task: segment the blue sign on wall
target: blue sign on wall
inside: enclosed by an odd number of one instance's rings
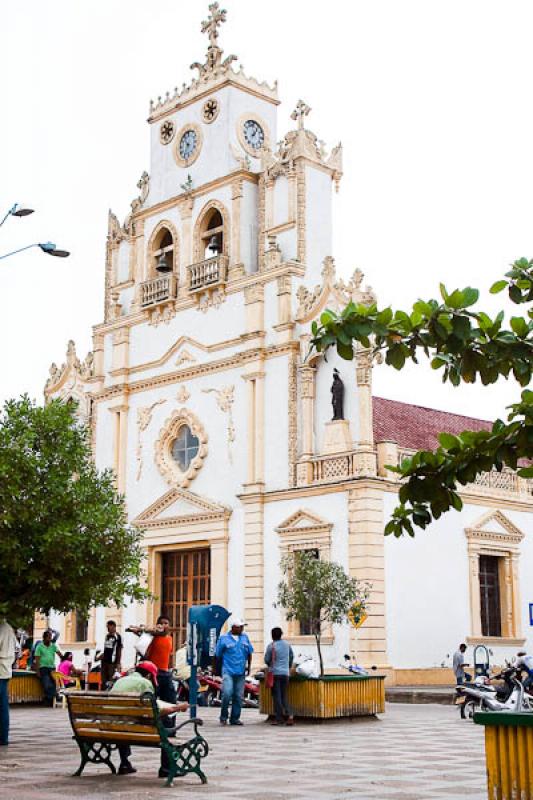
[[[533,626],[533,603],[529,603],[529,616],[530,626]]]

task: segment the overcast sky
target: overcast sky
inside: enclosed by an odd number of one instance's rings
[[[226,0],[228,19],[218,40],[227,55],[235,52],[249,75],[279,83],[279,135],[293,125],[288,117],[300,96],[313,108],[306,125],[330,145],[343,141],[345,168],[340,193],[335,199],[335,257],[339,273],[347,278],[359,266],[383,303],[402,307],[419,297],[435,296],[440,280],[450,287],[472,285],[486,290],[514,258],[533,255],[533,131],[531,45],[533,3],[516,0],[328,0]],[[68,339],[74,338],[81,358],[91,346],[91,325],[102,321],[105,243],[108,207],[123,219],[137,193],[136,182],[149,163],[148,101],[191,79],[190,62],[203,59],[207,43],[199,28],[207,13],[207,0],[29,0],[3,4],[0,37],[3,124],[0,128],[0,212],[21,201],[37,211],[27,219],[9,219],[0,231],[0,254],[33,242],[50,240],[72,252],[70,259],[52,259],[35,249],[2,261],[0,273],[1,400],[26,392],[40,399],[51,361],[63,362]],[[442,387],[438,374],[422,366],[400,373],[382,366],[374,371],[375,394],[482,417],[498,415],[517,391],[513,383],[487,389]],[[502,295],[485,302],[489,311],[503,304]]]

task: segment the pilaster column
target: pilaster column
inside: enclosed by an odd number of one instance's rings
[[[261,661],[264,650],[264,510],[262,493],[247,499],[244,507],[244,614],[247,625],[247,632],[253,644],[257,661]]]
[[[232,210],[231,241],[231,256],[230,269],[240,264],[241,260],[241,202],[243,194],[243,181],[240,179],[235,181],[231,184]]]
[[[211,595],[210,602],[214,604],[219,604],[226,608],[228,602],[227,595],[228,560],[227,558],[228,542],[227,537],[223,539],[210,541],[211,575]]]
[[[118,398],[115,404],[109,407],[109,411],[113,414],[113,469],[115,473],[117,490],[121,493],[125,493],[126,483],[127,449],[128,419],[128,412],[129,408],[127,395],[125,394]]]
[[[385,614],[384,534],[383,503],[382,491],[366,482],[350,491],[348,505],[349,514],[348,551],[349,574],[359,580],[371,583],[368,617],[360,629],[350,631],[350,648],[357,652],[361,664],[368,666],[375,665],[381,667],[388,666]]]
[[[192,228],[192,214],[194,203],[194,198],[187,196],[182,202],[179,207],[179,211],[181,220],[181,245],[179,255],[179,269],[178,292],[180,296],[187,292],[188,284],[188,272],[187,267],[194,262],[193,253]]]
[[[264,285],[261,283],[255,283],[244,288],[244,294],[245,314],[246,322],[246,334],[262,332],[264,329]],[[253,343],[254,348],[257,345]]]
[[[481,621],[480,587],[479,580],[479,552],[471,548],[469,554],[470,578],[470,595],[471,617],[471,625],[472,637],[478,637],[482,636]]]
[[[104,335],[100,333],[95,333],[93,336],[93,361],[94,377],[103,377],[104,373]]]
[[[111,367],[111,371],[116,375],[122,375],[127,372],[129,365],[130,335],[130,329],[126,327],[122,328],[118,328],[112,333],[113,341],[113,351]]]
[[[267,178],[265,181],[265,226],[267,231],[274,226],[274,178]]]
[[[522,629],[521,606],[519,568],[519,553],[512,552],[510,558],[511,599],[511,617],[509,635],[518,638],[523,637]]]
[[[300,366],[299,372],[301,392],[302,412],[302,452],[301,454],[303,458],[310,458],[314,452],[314,411],[315,389],[315,375],[316,371],[315,367],[309,366]]]

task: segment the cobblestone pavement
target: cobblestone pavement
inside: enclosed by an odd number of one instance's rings
[[[157,777],[159,754],[156,750],[137,748],[132,756],[139,773],[129,776],[112,776],[106,768],[89,765],[80,779],[70,777],[79,764],[78,748],[72,739],[66,710],[31,707],[12,708],[12,742],[8,748],[0,748],[0,797],[4,800],[55,800],[74,797],[83,800],[141,800],[145,798],[176,798],[240,800],[340,800],[344,798],[402,800],[419,800],[427,798],[466,798],[470,800],[486,800],[483,728],[461,719],[452,706],[388,704],[386,714],[379,717],[300,724],[292,728],[269,726],[256,711],[243,711],[244,727],[219,727],[216,709],[201,709],[205,722],[203,733],[210,745],[210,754],[202,764],[210,782],[204,787],[195,776],[177,779],[173,788],[165,788]]]

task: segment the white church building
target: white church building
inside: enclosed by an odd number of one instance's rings
[[[247,76],[218,45],[219,27],[226,15],[214,2],[201,29],[210,38],[205,61],[192,66],[198,72],[189,84],[149,105],[151,167],[138,182],[139,194],[123,224],[109,213],[105,268],[105,315],[93,330],[93,351],[80,363],[71,341],[63,367],[52,365],[44,396],[76,399],[91,428],[96,466],[115,470],[118,489],[125,495],[130,522],[143,529],[148,584],[156,599],[147,605],[93,610],[88,621],[70,615],[50,621],[61,631],[60,643],[76,652],[102,644],[106,619],[116,619],[121,632],[131,623],[152,622],[162,610],[169,614],[176,644],[184,641],[188,606],[216,602],[245,618],[249,635],[260,657],[274,625],[281,624],[297,652],[314,652],[314,640],[305,626],[286,622],[275,604],[281,557],[288,551],[315,550],[320,558],[339,562],[352,575],[371,584],[368,617],[361,627],[335,626],[324,636],[325,666],[336,667],[345,653],[356,653],[359,663],[377,666],[398,683],[449,681],[450,655],[461,641],[489,646],[495,663],[532,644],[533,540],[531,484],[510,471],[486,474],[462,491],[464,510],[448,514],[413,540],[385,538],[382,531],[398,497],[398,480],[386,467],[419,447],[435,447],[439,431],[456,432],[486,423],[372,396],[372,360],[368,351],[357,349],[353,362],[309,352],[311,324],[326,307],[342,309],[351,299],[368,303],[375,297],[357,270],[348,282],[338,279],[332,253],[332,196],[342,177],[341,144],[329,151],[308,127],[308,105],[297,102],[292,131],[277,131],[278,88]],[[332,420],[332,369],[338,369],[344,388],[343,419]],[[125,636],[126,656],[132,656],[133,637]]]

